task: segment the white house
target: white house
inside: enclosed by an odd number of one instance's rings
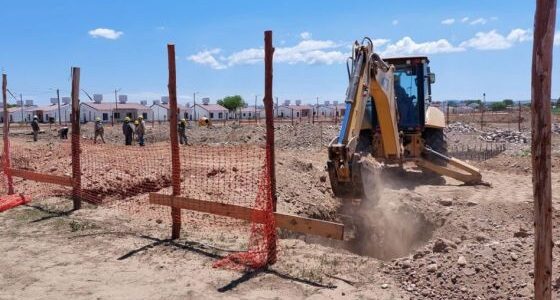
[[[151,118],[156,121],[169,121],[169,113],[170,109],[169,104],[161,104],[158,102],[154,101],[154,104],[150,107],[151,111],[152,109]],[[180,119],[184,118],[187,120],[191,120],[192,108],[188,104],[184,106],[178,105],[177,110],[178,108],[178,118]]]
[[[18,106],[16,107],[12,107],[8,108],[9,120],[10,123],[16,123],[24,121],[27,122],[31,120],[33,116],[34,112],[34,106],[30,107],[26,107],[24,106],[22,110],[22,106]],[[3,115],[3,109],[2,112],[0,116],[0,122],[4,122]]]
[[[216,104],[209,104],[209,101],[207,99],[203,99],[203,104],[197,104],[192,107],[192,119],[189,118],[189,120],[197,120],[202,117],[205,117],[212,120],[223,120],[228,118],[229,112],[226,108],[220,105]]]
[[[263,119],[267,116],[265,116],[265,111],[264,109],[257,106],[256,110],[254,106],[250,106],[243,108],[236,113],[238,113],[240,118],[243,119],[255,119],[255,115],[256,115],[258,119]]]
[[[111,102],[107,103],[93,102],[86,102],[80,103],[80,120],[83,122],[89,122],[94,121],[97,116],[104,122],[111,122],[113,118],[117,122],[122,121],[126,117],[134,119],[141,116],[146,120],[151,120],[152,116],[152,110],[146,105],[138,103],[126,103],[124,99],[120,99],[120,103]]]
[[[278,107],[277,116],[280,118],[311,118],[313,111],[313,107],[309,105],[301,104],[301,100],[296,100],[296,105],[290,105],[290,101],[286,100],[283,105]]]
[[[45,123],[49,123],[51,121],[58,124],[59,116],[59,108],[58,104],[50,104],[52,105],[30,108],[28,110],[28,118],[31,119],[33,114],[38,117],[39,122]],[[72,106],[68,103],[60,105],[60,122],[70,122],[71,107]]]

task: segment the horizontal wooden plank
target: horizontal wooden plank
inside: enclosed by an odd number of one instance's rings
[[[72,178],[68,176],[61,176],[39,173],[26,170],[16,169],[10,169],[11,174],[12,176],[34,181],[47,183],[60,185],[67,186],[72,186]]]
[[[264,222],[265,218],[264,212],[257,211],[251,208],[235,205],[209,201],[199,200],[155,193],[150,193],[149,198],[149,203],[169,206],[228,217],[249,221]],[[276,226],[282,228],[297,232],[316,235],[339,240],[343,240],[344,230],[344,225],[342,224],[292,215],[275,212],[274,215],[276,222]]]

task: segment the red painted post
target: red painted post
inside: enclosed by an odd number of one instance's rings
[[[4,124],[3,133],[3,144],[4,142],[3,151],[3,165],[4,169],[3,171],[7,179],[8,195],[14,194],[13,179],[10,172],[11,164],[9,149],[9,115],[7,103],[7,75],[2,73],[2,91],[4,112],[3,113]]]
[[[72,86],[71,90],[72,112],[71,122],[72,130],[71,140],[72,162],[72,180],[73,184],[72,187],[73,209],[78,211],[81,207],[81,176],[80,153],[80,119],[79,98],[80,68],[77,67],[72,67]]]
[[[168,81],[169,99],[169,103],[170,111],[169,116],[171,147],[172,175],[172,193],[175,197],[180,195],[180,185],[181,181],[180,174],[180,160],[177,127],[177,103],[176,80],[175,46],[172,44],[167,44],[168,56],[168,61],[169,77]],[[180,208],[172,207],[171,211],[172,223],[172,239],[176,239],[180,237],[181,225],[181,212]]]
[[[275,158],[274,135],[273,104],[273,55],[274,49],[272,43],[272,31],[265,31],[265,91],[264,102],[266,118],[266,165],[268,169],[268,174],[270,181],[270,186],[269,191],[272,202],[272,211],[276,213],[277,205],[276,183],[275,170]],[[276,261],[276,232],[274,224],[267,224],[274,226],[274,228],[270,229],[272,236],[268,236],[268,264],[274,264]]]

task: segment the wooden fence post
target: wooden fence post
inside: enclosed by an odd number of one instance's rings
[[[3,172],[7,179],[8,195],[14,194],[13,179],[10,171],[11,165],[10,155],[9,150],[9,115],[7,103],[7,75],[2,73],[2,92],[4,112],[3,113],[3,144],[3,165],[4,169]]]
[[[555,32],[556,0],[537,0],[534,22],[534,31],[532,61],[531,92],[532,99],[531,103],[532,143],[532,154],[534,211],[535,240],[534,249],[534,300],[551,299],[552,253],[553,242],[552,237],[552,217],[551,212],[552,206],[551,183],[551,86],[553,43]]]
[[[80,77],[80,68],[76,67],[72,67],[72,85],[71,90],[72,112],[71,124],[72,128],[71,142],[72,162],[72,189],[73,209],[78,211],[81,207],[81,176],[80,153],[80,122],[79,95],[80,87],[79,89]]]
[[[169,77],[168,81],[169,99],[169,104],[170,110],[169,117],[171,148],[172,174],[172,193],[175,197],[180,195],[180,185],[181,181],[180,174],[180,160],[177,127],[177,103],[176,80],[175,46],[172,44],[167,44],[168,56],[168,63]],[[171,209],[172,225],[172,239],[176,239],[180,237],[181,225],[181,212],[180,208],[172,207]]]
[[[276,213],[277,207],[276,180],[275,173],[275,153],[274,136],[273,101],[273,56],[274,50],[272,42],[272,31],[265,31],[264,39],[265,45],[265,91],[264,102],[266,117],[266,156],[268,171],[268,176],[270,176],[270,184],[269,191],[272,202],[272,211]],[[276,261],[276,234],[268,237],[268,264],[274,264]],[[271,231],[275,233],[275,226]]]

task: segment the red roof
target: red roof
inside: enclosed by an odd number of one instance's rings
[[[251,107],[246,107],[241,109],[241,112],[255,112],[255,107],[253,106]],[[256,111],[259,112],[263,109],[257,107]]]
[[[303,104],[305,105],[294,105],[282,106],[295,110],[300,110],[298,111],[305,110],[311,110],[312,108],[312,106]]]
[[[126,103],[122,104],[118,102],[116,106],[114,102],[104,103],[84,102],[80,104],[82,104],[87,105],[97,110],[102,111],[112,110],[116,107],[118,110],[123,109],[149,110],[150,108],[147,106],[142,105],[138,103]]]
[[[169,104],[154,104],[149,107],[158,106],[159,106],[165,109],[169,110],[170,108]],[[183,106],[179,104],[178,107],[178,109],[182,110],[186,110],[188,111],[192,109],[193,108],[188,107],[185,105]]]
[[[229,110],[224,107],[220,105],[216,104],[210,104],[204,105],[196,104],[196,106],[203,109],[207,111],[225,111],[227,112]]]
[[[49,106],[35,107],[29,110],[38,111],[57,111],[58,109],[58,105],[56,104],[54,104]],[[65,104],[60,106],[61,109],[65,109],[70,104]]]

